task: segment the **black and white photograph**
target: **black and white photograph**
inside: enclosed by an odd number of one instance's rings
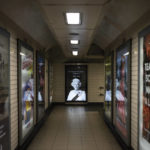
[[[66,92],[66,101],[69,102],[86,102],[87,100],[87,66],[85,65],[66,65],[65,72],[66,70],[65,74],[66,78],[65,83],[66,81],[66,88],[65,86]]]

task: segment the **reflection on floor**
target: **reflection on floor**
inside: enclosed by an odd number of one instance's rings
[[[102,116],[102,112],[101,114],[96,107],[92,106],[55,106],[55,107],[45,123],[30,145],[29,146],[27,150],[120,150],[122,149],[117,142],[108,128],[103,120]]]

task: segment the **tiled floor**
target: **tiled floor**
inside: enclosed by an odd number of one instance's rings
[[[27,150],[121,150],[121,148],[106,125],[103,120],[102,118],[102,114],[96,108],[92,106],[88,107],[80,106],[55,106],[55,107],[45,123],[30,145],[29,146]]]

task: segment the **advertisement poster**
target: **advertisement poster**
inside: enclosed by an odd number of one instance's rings
[[[139,53],[140,59],[140,87],[142,87],[138,90],[140,90],[139,103],[140,104],[139,107],[139,138],[140,146],[139,146],[141,150],[148,150],[150,147],[150,27],[149,29],[149,33],[146,32],[143,36],[140,37],[140,49]]]
[[[66,102],[86,102],[87,100],[87,66],[85,65],[66,65],[65,68],[65,78],[66,88],[65,86],[66,90]]]
[[[0,28],[0,150],[9,150],[10,148],[10,140],[9,117],[9,81],[10,83],[9,78],[9,43],[10,36],[8,32]]]
[[[39,122],[41,120],[44,114],[45,108],[44,109],[45,105],[45,61],[44,57],[41,56],[40,53],[37,53],[37,98],[38,104],[37,108],[38,112],[37,114],[38,115],[37,117]]]
[[[49,69],[48,82],[49,83],[48,86],[48,92],[49,90],[48,95],[49,101],[49,105],[51,105],[53,97],[53,67],[52,63],[49,62]]]
[[[21,100],[21,104],[20,108],[22,116],[21,124],[22,124],[21,138],[24,139],[24,137],[28,135],[33,126],[34,102],[34,87],[33,70],[33,50],[29,47],[23,42],[19,40],[18,39],[18,44],[20,65],[19,69],[20,75],[20,95],[19,93],[20,97],[19,100]]]
[[[105,104],[104,102],[105,115],[110,122],[112,118],[112,66],[111,61],[112,63],[112,58],[111,56],[107,56],[105,60]]]
[[[130,66],[129,68],[130,64],[130,41],[126,44],[125,44],[118,49],[116,55],[116,125],[118,132],[119,130],[120,135],[124,140],[128,145],[127,139],[129,139],[129,133],[130,127],[129,123],[130,119]]]

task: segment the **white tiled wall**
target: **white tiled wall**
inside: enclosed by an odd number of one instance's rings
[[[104,63],[93,63],[92,65],[92,63],[88,65],[88,102],[104,102],[104,96],[100,96],[100,92],[102,94],[104,94],[104,89],[99,90],[101,89],[98,87],[104,87]]]
[[[54,89],[54,94],[53,92],[54,96],[53,94],[54,98],[54,102],[64,102],[65,100],[65,71],[64,64],[62,63],[54,63],[53,68],[54,77],[53,75]]]
[[[18,143],[18,96],[17,91],[18,93],[17,88],[17,43],[16,36],[13,34],[11,34],[10,39],[10,110],[11,108],[10,115],[11,131],[11,150],[13,150],[17,147]]]
[[[135,35],[133,35],[132,42],[132,57],[131,61],[132,59],[131,66],[132,69],[131,74],[131,143],[132,147],[136,150],[137,148],[137,140],[138,132],[137,134],[138,129],[138,125],[137,127],[138,121],[138,38],[137,34]]]

